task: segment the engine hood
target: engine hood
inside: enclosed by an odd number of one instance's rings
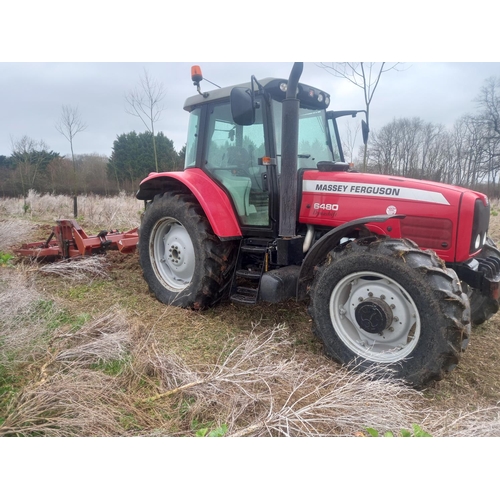
[[[488,203],[486,195],[463,187],[424,180],[418,180],[395,176],[350,172],[323,172],[310,170],[305,172],[303,176],[303,192],[336,193],[342,195],[350,195],[354,197],[361,197],[392,199],[396,201],[410,201],[441,205],[456,205],[464,193],[469,193],[483,200],[484,205]]]
[[[461,187],[434,182],[391,176],[351,172],[323,172],[315,170],[304,170],[302,174],[302,189],[299,222],[307,225],[335,227],[363,217],[386,215],[400,215],[404,216],[400,223],[376,224],[369,225],[370,231],[381,234],[387,234],[394,238],[410,238],[422,247],[435,250],[442,259],[448,262],[463,261],[472,257],[475,252],[471,250],[471,241],[476,237],[477,223],[476,218],[480,218],[487,230],[489,215],[488,199],[484,194]],[[486,233],[483,227],[482,236]]]

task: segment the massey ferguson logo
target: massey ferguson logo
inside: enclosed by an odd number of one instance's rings
[[[364,185],[360,185],[334,184],[316,184],[316,191],[337,192],[348,193],[371,194],[375,194],[389,196],[399,196],[401,189],[381,186]]]
[[[442,193],[428,190],[405,187],[396,187],[376,184],[372,184],[352,182],[343,182],[303,180],[303,192],[314,193],[323,193],[354,196],[365,196],[412,200],[445,205],[449,205],[449,203]]]

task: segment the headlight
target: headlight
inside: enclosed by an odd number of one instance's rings
[[[475,241],[475,248],[476,250],[479,249],[479,248],[481,244],[481,236],[478,234]]]
[[[477,252],[486,241],[488,231],[490,216],[490,207],[484,205],[483,200],[484,199],[478,198],[474,201],[474,217],[473,217],[470,240],[470,246],[469,253],[477,253]]]

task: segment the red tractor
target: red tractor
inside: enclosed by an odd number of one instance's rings
[[[321,90],[298,82],[304,65],[295,63],[288,80],[272,78],[257,80],[253,75],[249,83],[202,93],[200,89],[201,73],[195,65],[192,76],[199,94],[187,99],[184,107],[190,114],[184,171],[153,173],[142,181],[136,197],[147,204],[140,228],[138,246],[143,274],[152,292],[163,303],[194,309],[209,308],[227,295],[231,301],[242,304],[308,299],[313,328],[331,359],[365,370],[377,366],[390,367],[389,373],[419,388],[454,368],[468,343],[472,324],[480,324],[497,312],[499,305],[500,253],[488,236],[490,208],[486,195],[465,188],[426,181],[352,171],[344,160],[336,119],[344,115],[357,115],[358,111],[329,111],[330,96]],[[369,134],[363,121],[364,141]]]

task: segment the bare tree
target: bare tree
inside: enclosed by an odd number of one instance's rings
[[[479,96],[475,99],[481,112],[480,118],[487,126],[489,133],[488,139],[500,139],[500,78],[490,77],[481,89]]]
[[[69,141],[71,150],[73,167],[76,173],[76,166],[73,145],[74,137],[80,132],[87,128],[87,124],[83,121],[79,112],[78,107],[63,105],[60,119],[55,126],[58,132],[59,132]]]
[[[127,94],[125,98],[127,103],[126,112],[141,119],[146,128],[152,135],[152,136],[156,172],[159,172],[155,136],[155,132],[154,125],[160,118],[162,112],[165,108],[161,103],[165,95],[165,91],[163,83],[159,82],[150,76],[144,67],[144,74],[140,79],[140,83],[134,90]]]
[[[500,166],[500,78],[490,77],[485,83],[481,89],[479,95],[476,99],[480,112],[476,119],[482,126],[484,138],[486,142],[485,149],[486,154],[485,165],[487,171],[488,185],[490,182],[490,177],[493,176],[493,184]]]
[[[83,121],[77,107],[63,105],[60,119],[55,126],[58,131],[69,141],[71,151],[73,168],[74,180],[73,182],[74,188],[73,192],[74,214],[75,219],[78,215],[77,198],[76,193],[77,191],[76,164],[73,145],[74,137],[80,132],[86,129],[87,125]]]
[[[385,62],[380,63],[352,62],[340,62],[338,63],[319,63],[321,67],[334,76],[345,79],[362,89],[366,108],[366,122],[369,129],[369,117],[370,107],[373,97],[381,78],[382,74],[397,68],[400,63],[393,63],[387,66]],[[363,170],[366,171],[367,161],[367,143],[364,147]]]
[[[344,131],[345,133],[342,139],[342,146],[345,157],[349,159],[349,163],[353,163],[353,161],[357,139],[360,128],[359,121],[355,126],[353,131],[351,127],[350,122],[346,122]]]

